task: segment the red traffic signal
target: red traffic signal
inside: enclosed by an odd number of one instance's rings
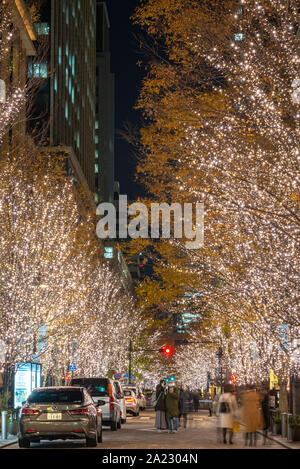
[[[168,346],[165,346],[159,349],[159,352],[164,354],[166,356],[171,356],[173,354],[173,350],[171,346],[167,345]]]
[[[236,384],[237,382],[237,375],[233,374],[231,377],[231,382],[232,384]]]

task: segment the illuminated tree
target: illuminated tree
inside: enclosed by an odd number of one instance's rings
[[[180,243],[170,240],[180,259],[185,255],[185,264],[180,260],[183,289],[188,273],[193,279],[198,278],[199,288],[219,324],[254,321],[254,327],[249,331],[254,337],[264,332],[272,342],[278,343],[278,325],[289,325],[290,341],[299,327],[298,294],[299,271],[299,103],[293,98],[296,81],[299,77],[299,64],[297,2],[276,0],[229,2],[173,2],[149,0],[136,11],[135,20],[144,28],[152,39],[152,50],[157,54],[150,64],[137,105],[144,113],[146,123],[141,131],[141,159],[138,170],[151,196],[160,201],[192,202],[205,201],[205,245],[201,252],[188,252]],[[178,264],[165,253],[165,266],[178,272]],[[283,364],[278,361],[275,372],[280,373]]]

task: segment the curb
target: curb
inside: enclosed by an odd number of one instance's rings
[[[288,443],[283,442],[279,440],[278,439],[268,435],[267,437],[268,439],[273,441],[287,449],[291,449],[293,450],[297,448],[294,448],[288,445]],[[262,432],[258,431],[257,433],[263,436],[264,434]]]
[[[14,439],[16,440],[12,440],[8,442],[6,442],[2,444],[0,440],[0,449],[1,449],[16,443],[18,442],[18,439]]]

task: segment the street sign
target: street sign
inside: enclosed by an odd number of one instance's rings
[[[76,371],[77,369],[77,368],[74,362],[73,361],[69,367],[69,371]]]

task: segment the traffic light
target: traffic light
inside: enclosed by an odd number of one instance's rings
[[[167,345],[168,346],[165,346],[159,349],[159,352],[164,354],[166,356],[171,356],[173,354],[173,350],[171,346]]]

